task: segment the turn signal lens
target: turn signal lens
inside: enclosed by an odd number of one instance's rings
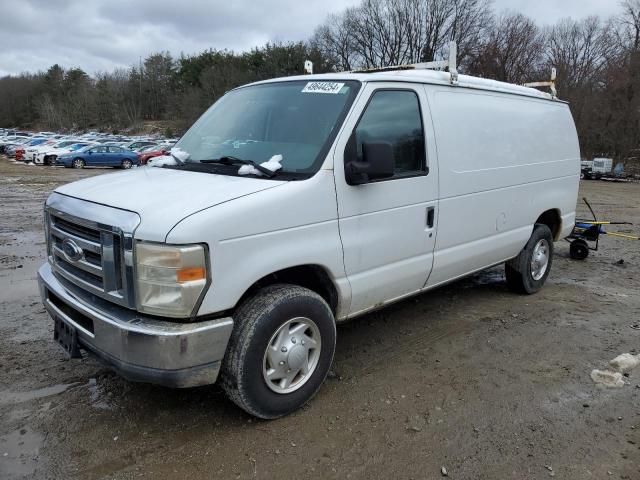
[[[204,268],[200,267],[194,267],[190,268],[184,268],[177,271],[177,283],[183,283],[193,281],[206,279],[206,272]]]

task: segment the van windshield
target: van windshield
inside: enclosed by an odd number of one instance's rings
[[[175,146],[189,154],[188,163],[197,163],[203,160],[213,160],[225,157],[233,157],[258,163],[267,162],[273,155],[282,155],[280,173],[285,172],[301,178],[310,176],[318,171],[335,136],[360,86],[358,81],[285,81],[238,88],[226,94],[199,118]],[[235,166],[230,175],[239,169]]]

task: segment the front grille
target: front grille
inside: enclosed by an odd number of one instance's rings
[[[134,307],[132,271],[131,261],[132,255],[132,241],[125,242],[126,234],[116,226],[104,224],[80,218],[49,207],[46,212],[49,259],[56,273],[77,287],[111,301],[130,308]],[[128,243],[129,249],[124,248]]]
[[[53,216],[53,221],[54,225],[64,232],[78,236],[94,243],[99,244],[100,240],[100,231],[92,228],[89,228],[77,223],[73,223],[57,216]]]

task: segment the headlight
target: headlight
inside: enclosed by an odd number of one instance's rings
[[[202,245],[175,246],[171,245],[140,242],[136,244],[136,298],[139,311],[156,315],[183,318],[190,317],[208,283],[206,251]]]

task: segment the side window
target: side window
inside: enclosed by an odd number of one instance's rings
[[[94,153],[105,153],[106,151],[106,147],[104,146],[97,146],[99,147],[94,147],[91,151]]]
[[[362,160],[362,145],[366,142],[376,143],[387,142],[393,147],[395,161],[394,178],[417,175],[426,173],[425,158],[425,141],[421,113],[417,94],[409,90],[379,90],[373,94],[355,130],[355,135],[358,159]]]
[[[115,146],[109,146],[108,148],[110,153],[121,153],[122,151],[123,150],[119,147]]]

